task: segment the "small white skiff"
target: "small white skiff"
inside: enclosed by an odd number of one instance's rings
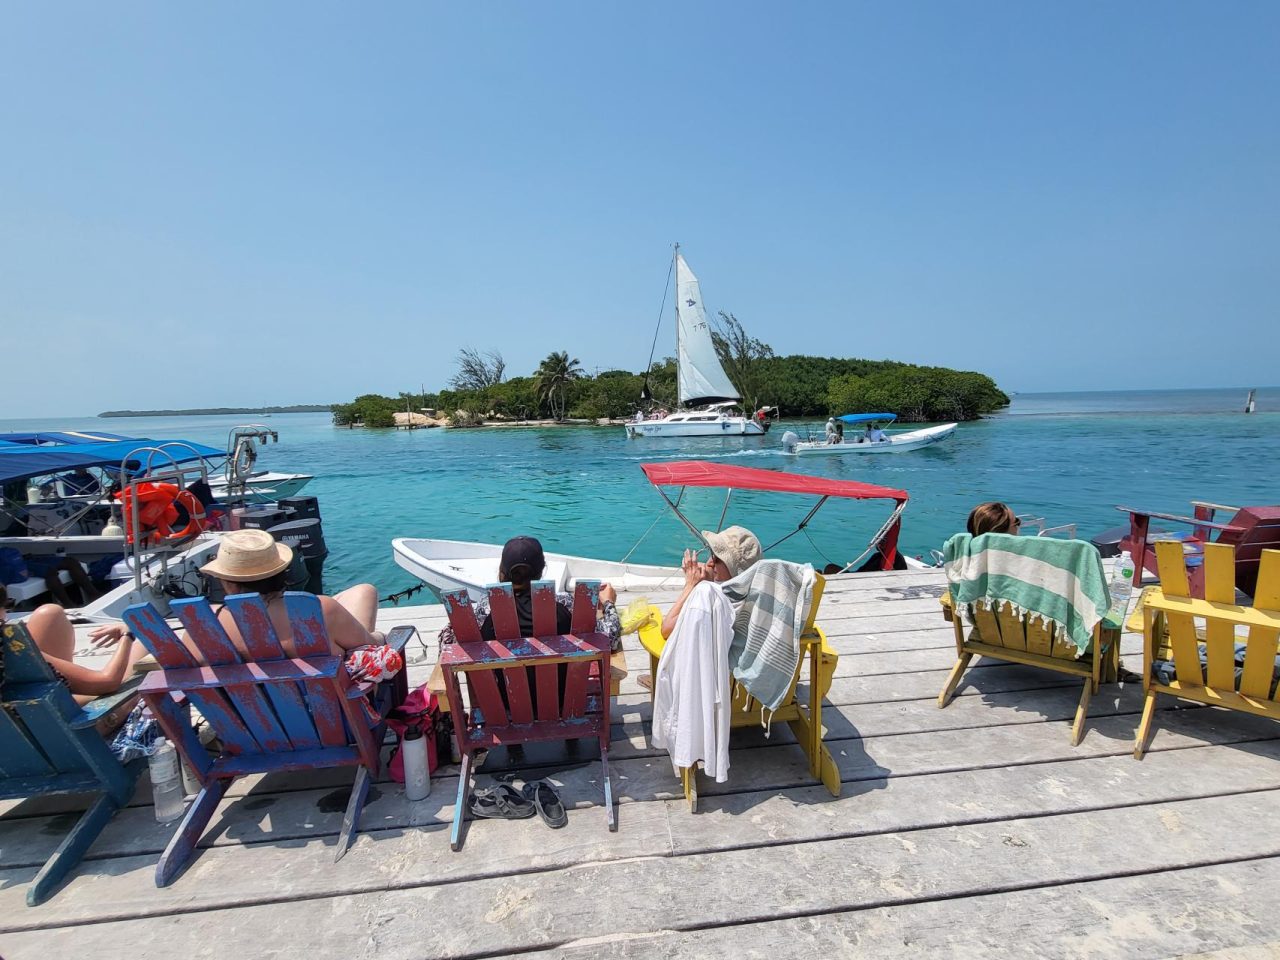
[[[782,439],[785,452],[801,456],[812,455],[879,454],[905,452],[933,444],[951,435],[957,428],[956,422],[916,430],[891,433],[870,429],[855,436],[848,436],[834,442],[826,439],[813,439],[803,440],[793,432],[787,432]],[[857,419],[867,415],[849,415],[838,419],[847,423],[862,423],[871,421]],[[888,419],[893,419],[892,415],[887,415]]]
[[[465,588],[477,600],[484,596],[487,585],[497,582],[502,545],[437,539],[397,538],[392,541],[393,556],[398,565],[424,582],[438,595]],[[543,578],[554,581],[561,592],[567,590],[578,580],[605,580],[621,592],[683,587],[683,574],[680,568],[625,563],[550,553],[546,553],[546,567]]]

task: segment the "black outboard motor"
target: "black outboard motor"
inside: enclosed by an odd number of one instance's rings
[[[269,532],[277,541],[285,544],[293,550],[295,562],[300,558],[304,565],[307,573],[306,586],[301,588],[316,594],[323,593],[323,566],[328,554],[320,519],[308,518],[280,523],[270,528]]]

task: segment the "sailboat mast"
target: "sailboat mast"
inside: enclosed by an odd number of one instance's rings
[[[679,275],[678,271],[679,243],[674,244],[672,269],[673,275],[673,301],[674,319],[677,336],[677,386],[676,409],[680,407],[682,400],[680,396],[680,375],[679,366],[682,355],[681,345],[682,341],[682,335],[679,311]]]

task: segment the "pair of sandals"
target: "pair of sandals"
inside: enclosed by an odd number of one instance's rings
[[[551,784],[545,779],[526,782],[519,790],[510,782],[500,782],[491,787],[477,789],[469,797],[468,808],[473,818],[510,819],[526,819],[538,814],[550,828],[559,829],[567,824],[567,811]]]

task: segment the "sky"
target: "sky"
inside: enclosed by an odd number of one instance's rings
[[[675,241],[700,279],[708,310],[727,310],[777,352],[885,358],[982,370],[1009,391],[1275,385],[1280,348],[1280,4],[1264,3],[575,3],[10,3],[0,4],[0,418],[89,415],[105,409],[342,402],[362,393],[441,388],[453,374],[460,347],[500,351],[512,376],[530,372],[547,353],[565,349],[588,370],[645,367]],[[675,353],[669,298],[658,355]]]

